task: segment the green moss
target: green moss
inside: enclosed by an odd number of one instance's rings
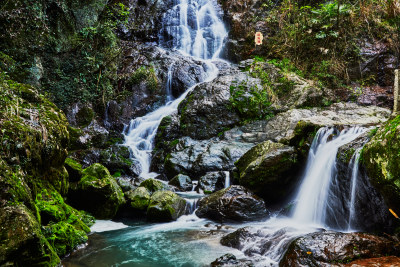
[[[76,161],[71,158],[67,158],[65,161],[65,167],[69,175],[69,179],[73,182],[78,181],[81,179],[83,170],[82,169],[82,165]]]
[[[170,191],[156,191],[152,196],[149,205],[147,209],[147,216],[148,220],[153,221],[168,221],[175,220],[184,213],[186,205],[186,201],[177,195],[177,194]]]
[[[149,191],[153,193],[154,192],[161,190],[165,190],[166,188],[166,184],[165,186],[162,182],[155,179],[149,178],[151,179],[147,179],[140,184],[140,187],[144,187],[145,188]]]
[[[131,207],[135,209],[142,210],[147,210],[148,207],[150,203],[150,200],[151,196],[149,191],[144,187],[140,186],[141,187],[136,188],[132,193],[128,194],[127,198],[129,199]]]

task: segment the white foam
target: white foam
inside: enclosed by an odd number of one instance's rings
[[[128,226],[120,222],[116,222],[108,220],[97,220],[95,224],[91,227],[91,232],[103,232],[117,230],[126,228],[130,226]]]

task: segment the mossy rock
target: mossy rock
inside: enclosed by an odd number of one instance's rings
[[[65,167],[68,172],[69,176],[69,180],[72,182],[78,182],[82,178],[82,174],[83,168],[82,170],[82,165],[76,161],[70,158],[67,158],[65,161]]]
[[[92,108],[91,108],[87,106],[83,106],[78,112],[76,115],[77,124],[81,127],[85,127],[89,125],[93,119],[95,114]]]
[[[68,223],[63,221],[45,226],[43,231],[48,241],[54,248],[58,255],[62,256],[72,251],[79,245],[85,243],[88,239],[87,234],[86,236],[86,231],[79,229]]]
[[[107,169],[103,165],[96,163],[83,170],[83,178],[77,183],[72,185],[68,197],[71,204],[78,208],[89,212],[97,218],[102,219],[110,219],[115,216],[120,206],[125,203],[124,195],[120,187],[113,176],[112,177]]]
[[[275,142],[267,141],[257,145],[244,154],[235,164],[238,170],[239,176],[239,184],[250,189],[270,202],[279,202],[286,198],[289,193],[289,185],[293,185],[296,181],[295,178],[298,166],[297,161],[297,155],[293,147],[291,147]]]
[[[383,196],[387,205],[398,214],[400,214],[400,134],[400,115],[391,119],[378,130],[373,138],[367,143],[363,149],[361,157],[362,163],[366,167],[368,175],[372,184]]]
[[[151,196],[149,191],[144,187],[139,187],[134,190],[127,193],[126,192],[126,197],[130,205],[133,209],[142,210],[142,211],[147,210],[148,207],[150,202]]]
[[[182,198],[177,195],[177,194],[170,191],[156,191],[152,196],[147,211],[147,218],[149,221],[166,222],[175,220],[179,217],[185,213],[186,201]]]
[[[164,190],[168,190],[168,187],[160,181],[157,180],[152,178],[148,178],[150,179],[147,179],[140,184],[140,187],[145,187],[149,192],[153,193],[157,191]]]
[[[41,227],[35,217],[27,207],[21,204],[17,204],[13,206],[5,206],[0,209],[0,226],[1,230],[0,241],[0,265],[31,266],[58,266],[60,259],[41,231]]]

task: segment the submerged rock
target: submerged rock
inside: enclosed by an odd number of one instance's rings
[[[266,210],[264,201],[242,186],[231,186],[228,188],[224,189],[212,194],[209,196],[201,199],[198,203],[198,208],[196,211],[196,215],[202,218],[206,217],[207,218],[218,221],[249,221],[269,216],[269,212]]]
[[[115,178],[111,176],[108,170],[100,164],[97,163],[87,168],[83,172],[83,176],[79,182],[75,184],[71,184],[71,188],[67,198],[71,204],[80,209],[86,210],[92,214],[97,218],[102,219],[110,219],[115,216],[120,206],[125,203],[124,195],[121,189],[115,180]]]
[[[400,245],[395,241],[390,239],[369,234],[359,233],[322,232],[320,233],[312,233],[299,238],[292,242],[288,250],[285,254],[280,263],[281,267],[290,266],[339,266],[346,262],[350,264],[356,260],[381,257],[391,255],[400,255]]]
[[[176,176],[169,182],[169,185],[176,186],[179,190],[184,191],[191,191],[193,187],[192,181],[189,176],[188,176],[180,174]]]
[[[147,209],[147,218],[149,221],[166,222],[175,220],[179,217],[185,213],[186,201],[182,198],[177,195],[177,194],[170,191],[157,191],[151,196],[150,203]]]
[[[244,154],[235,164],[238,170],[240,184],[252,190],[257,194],[273,202],[285,199],[285,198],[290,192],[290,188],[296,180],[294,179],[298,171],[297,156],[293,147],[291,147],[278,143],[274,143],[270,141],[265,142],[257,145]]]

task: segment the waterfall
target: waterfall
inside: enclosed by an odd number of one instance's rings
[[[352,141],[365,132],[365,128],[355,127],[338,132],[335,128],[323,128],[319,130],[314,140],[309,153],[305,174],[296,199],[297,203],[294,211],[293,220],[303,223],[309,223],[326,226],[326,216],[330,209],[334,209],[335,195],[331,190],[333,177],[336,177],[336,158],[339,147]]]
[[[163,25],[163,29],[164,33],[159,36],[162,41],[165,34],[169,35],[173,43],[172,48],[177,49],[185,55],[202,59],[204,63],[203,65],[206,75],[204,82],[212,81],[218,74],[218,69],[209,59],[214,59],[218,57],[223,45],[223,41],[227,35],[227,32],[217,10],[217,5],[211,0],[179,0],[177,4],[164,14]],[[129,126],[124,129],[125,141],[124,145],[128,146],[130,150],[131,156],[140,169],[140,176],[146,178],[156,177],[157,173],[150,173],[151,158],[154,139],[159,125],[162,119],[176,111],[179,104],[196,85],[190,88],[178,98],[173,101],[172,92],[173,66],[171,65],[168,70],[166,87],[167,97],[167,103],[158,109],[142,117],[131,120]]]
[[[229,171],[224,171],[225,175],[225,181],[224,188],[228,188],[230,185],[230,175]]]
[[[210,0],[178,0],[177,4],[165,13],[163,19],[163,26],[160,35],[161,43],[166,46],[180,50],[182,54],[189,55],[197,58],[206,59],[213,59],[218,57],[223,47],[223,42],[227,35],[226,29],[221,19],[220,11],[216,3]]]
[[[351,182],[351,191],[349,209],[348,227],[348,231],[352,231],[352,222],[356,219],[352,217],[356,216],[355,215],[355,203],[356,195],[357,181],[359,174],[359,161],[362,149],[363,148],[358,148],[355,152],[352,157],[349,165],[350,165],[352,171]]]

